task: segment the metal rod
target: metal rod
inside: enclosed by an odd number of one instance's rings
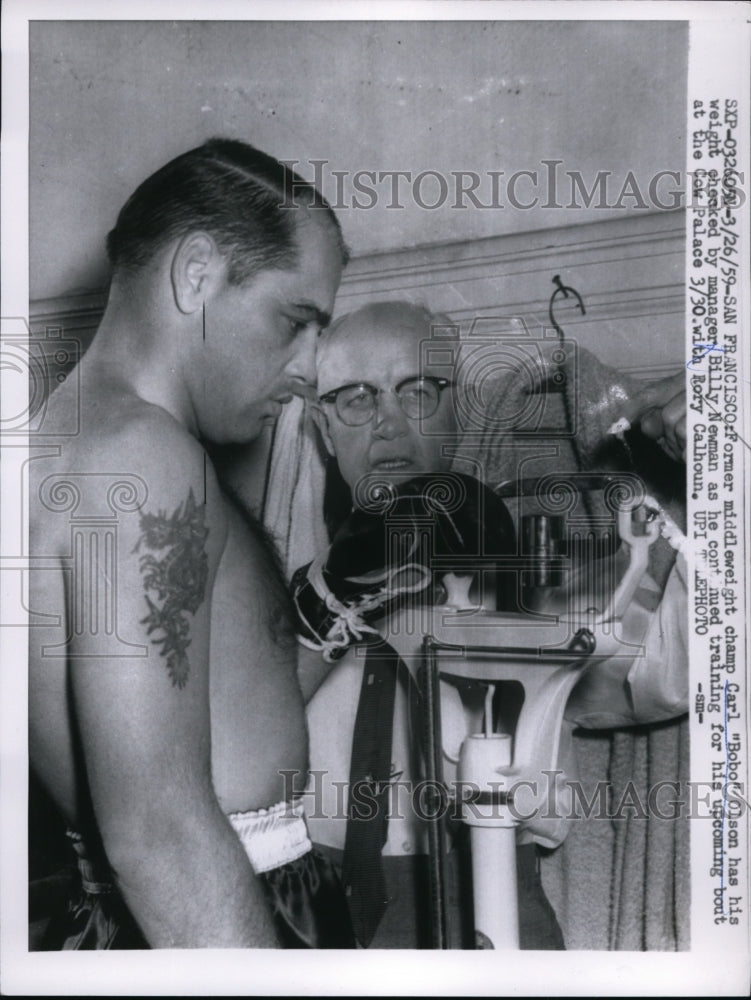
[[[579,629],[566,649],[547,649],[543,647],[532,649],[525,647],[503,646],[481,646],[440,642],[432,637],[426,637],[424,643],[430,639],[429,654],[435,662],[435,651],[453,652],[504,659],[537,660],[550,658],[555,660],[574,661],[592,654],[596,647],[595,636],[587,629]]]
[[[559,489],[568,487],[573,491],[580,492],[582,488],[593,489],[604,489],[608,486],[623,483],[627,485],[631,485],[636,477],[632,472],[585,472],[573,482],[571,478],[572,473],[554,473],[532,478],[525,478],[503,481],[492,488],[498,497],[511,498],[518,496],[536,496],[546,489]]]
[[[443,788],[442,746],[441,731],[439,678],[433,638],[426,634],[422,644],[422,664],[420,668],[423,700],[425,776],[427,789]],[[448,949],[446,917],[443,810],[440,803],[436,812],[430,811],[428,822],[431,935],[434,949]]]

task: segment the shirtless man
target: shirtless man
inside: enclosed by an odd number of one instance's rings
[[[50,623],[30,630],[30,750],[33,769],[76,836],[84,889],[67,914],[77,913],[77,935],[57,927],[45,947],[274,947],[282,943],[322,944],[280,934],[271,915],[284,907],[278,896],[270,903],[277,865],[309,863],[309,840],[299,810],[284,807],[282,770],[307,770],[307,732],[283,587],[263,539],[222,490],[203,443],[240,444],[256,438],[294,394],[310,392],[315,382],[315,343],[331,312],[346,255],[336,218],[317,192],[270,157],[238,141],[212,140],[166,165],[142,184],[122,209],[107,245],[114,275],[102,324],[80,365],[80,393],[62,385],[49,400],[43,455],[30,462],[31,556],[30,608]],[[79,407],[79,436],[54,438],[54,429],[68,424]],[[334,922],[336,888],[329,885],[328,922]],[[327,945],[344,946],[348,933],[334,931]],[[316,874],[304,869],[300,878],[315,882]]]

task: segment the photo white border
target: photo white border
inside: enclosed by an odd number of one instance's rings
[[[26,802],[28,773],[26,726],[25,635],[4,636],[0,696],[2,742],[0,786],[0,869],[1,989],[7,995],[132,994],[299,995],[572,995],[743,995],[749,984],[748,955],[705,950],[694,932],[691,952],[674,954],[607,952],[532,953],[380,952],[296,952],[292,963],[277,952],[167,951],[144,953],[27,953],[26,817],[20,806]],[[491,20],[689,20],[700,24],[730,22],[745,39],[745,57],[748,68],[748,4],[720,2],[568,3],[427,2],[260,2],[215,2],[210,9],[195,0],[137,0],[120,6],[93,0],[59,2],[8,0],[3,4],[2,316],[28,315],[28,21],[33,20],[441,20],[462,19]],[[18,484],[3,484],[2,551],[20,521]],[[747,292],[745,323],[749,320]]]

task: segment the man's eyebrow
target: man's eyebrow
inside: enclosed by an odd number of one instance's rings
[[[331,314],[321,309],[314,303],[307,301],[298,301],[292,303],[293,308],[306,313],[313,319],[317,321],[322,328],[328,326],[331,320]]]

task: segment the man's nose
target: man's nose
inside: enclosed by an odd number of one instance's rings
[[[295,340],[295,350],[291,360],[287,366],[287,372],[293,383],[293,388],[302,395],[309,395],[315,387],[317,379],[316,366],[316,353],[318,334],[317,328],[312,325],[299,333]]]
[[[375,437],[390,439],[405,435],[407,431],[407,419],[395,394],[391,392],[380,392],[375,401],[375,412],[373,418],[372,432]]]

